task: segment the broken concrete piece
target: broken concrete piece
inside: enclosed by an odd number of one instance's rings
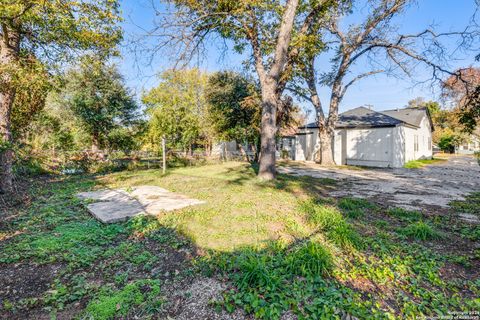
[[[183,195],[173,193],[165,189],[155,186],[139,186],[129,189],[110,189],[79,193],[77,196],[82,199],[94,200],[98,201],[87,205],[88,211],[98,219],[105,223],[111,223],[121,221],[134,216],[145,214],[156,215],[164,211],[170,211],[190,206],[204,203],[204,201],[189,198]]]

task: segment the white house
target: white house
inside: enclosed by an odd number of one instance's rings
[[[341,164],[380,167],[401,167],[411,160],[432,158],[432,136],[433,126],[428,109],[412,108],[389,110],[379,112],[363,107],[359,107],[340,114],[336,124],[333,145],[334,159],[337,164]],[[318,134],[318,128],[314,122],[300,128],[296,135],[294,153],[294,159],[302,161],[314,160],[319,147]]]
[[[480,138],[474,135],[471,135],[463,143],[455,148],[455,153],[462,154],[473,154],[476,152],[480,152]]]

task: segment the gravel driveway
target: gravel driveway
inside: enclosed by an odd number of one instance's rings
[[[426,209],[430,207],[447,207],[450,201],[463,198],[463,196],[471,192],[480,191],[480,166],[473,157],[463,156],[451,157],[446,161],[427,166],[420,169],[362,169],[356,170],[340,168],[331,168],[321,167],[312,163],[303,163],[299,166],[289,165],[279,167],[278,172],[297,175],[305,175],[320,178],[330,178],[340,181],[337,188],[331,192],[332,196],[339,197],[348,196],[372,198],[382,202],[408,209]]]

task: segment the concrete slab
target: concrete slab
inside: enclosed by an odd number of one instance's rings
[[[183,208],[189,206],[205,203],[204,201],[189,198],[183,195],[174,193],[160,187],[154,186],[139,186],[129,189],[109,189],[87,192],[83,192],[76,195],[81,199],[96,201],[87,205],[87,209],[91,214],[104,223],[112,223],[124,220],[130,217],[141,215],[156,215],[164,211],[170,211]]]

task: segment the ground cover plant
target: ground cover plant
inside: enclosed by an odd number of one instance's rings
[[[205,302],[210,311],[267,319],[279,319],[285,312],[300,318],[341,318],[349,315],[362,319],[399,319],[442,315],[452,311],[471,311],[480,309],[479,253],[477,248],[479,229],[456,218],[459,212],[478,214],[479,198],[474,193],[462,201],[454,201],[450,211],[434,215],[427,212],[411,211],[359,198],[329,198],[328,192],[342,186],[335,180],[281,175],[273,183],[256,180],[255,167],[245,163],[229,162],[222,164],[175,169],[164,175],[158,170],[126,171],[101,176],[83,175],[68,177],[49,176],[31,183],[21,205],[14,206],[3,203],[3,217],[0,227],[0,282],[5,284],[0,290],[0,318],[25,318],[46,317],[107,319],[136,317],[143,319],[182,316],[175,305],[191,301],[187,293],[183,300],[174,300],[171,288],[187,288],[200,279],[208,278],[222,285],[215,299]],[[135,218],[123,223],[105,225],[93,219],[74,195],[80,191],[108,187],[127,187],[144,184],[156,185],[206,201],[206,204],[152,217]],[[205,314],[192,314],[200,318]]]

